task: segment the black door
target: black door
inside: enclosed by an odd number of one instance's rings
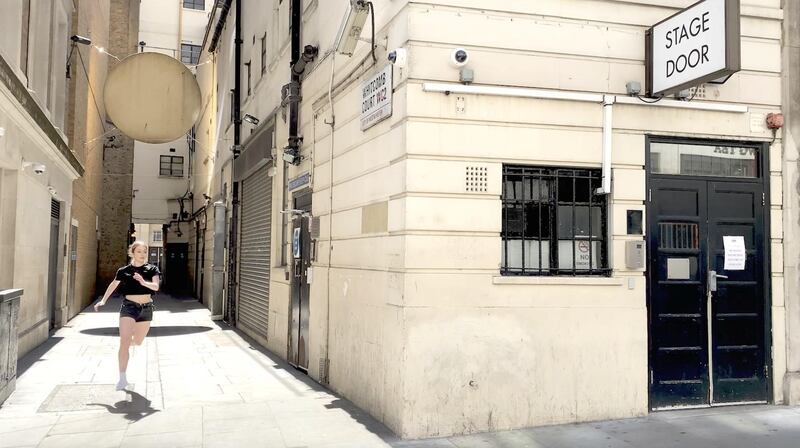
[[[165,248],[166,260],[163,275],[163,285],[166,292],[178,295],[184,295],[189,292],[188,273],[188,243],[168,243]]]
[[[49,243],[49,258],[48,281],[48,309],[49,329],[54,329],[56,324],[56,306],[58,271],[59,238],[60,228],[60,202],[53,199],[51,202],[51,217]]]
[[[767,389],[765,345],[765,251],[763,186],[760,182],[719,181],[650,176],[649,230],[649,308],[651,387],[651,408],[767,401]],[[726,264],[724,237],[745,240],[746,256],[744,267]]]
[[[291,320],[289,340],[290,346],[289,360],[292,365],[304,370],[308,369],[309,325],[309,303],[310,283],[312,279],[311,260],[310,215],[311,207],[311,193],[294,197],[294,210],[303,212],[292,215],[292,247],[291,262],[292,266],[291,293],[292,297],[291,306]]]

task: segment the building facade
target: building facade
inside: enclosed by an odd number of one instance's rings
[[[92,45],[76,44],[72,52],[70,68],[67,125],[67,132],[75,155],[85,168],[84,175],[73,182],[73,194],[68,247],[68,282],[75,285],[67,291],[67,318],[72,318],[92,302],[96,296],[98,256],[102,241],[100,237],[100,219],[103,200],[112,200],[103,189],[103,166],[105,153],[113,148],[116,135],[111,125],[107,123],[102,94],[108,70],[108,55],[98,52],[96,47],[109,47],[110,29],[109,23],[110,9],[108,2],[92,0],[74,2],[75,7],[72,13],[71,34],[86,37],[92,40]]]
[[[794,8],[776,0],[742,1],[737,13],[741,69],[722,84],[706,83],[661,99],[644,97],[647,29],[694,3],[690,0],[486,2],[476,1],[373,1],[374,33],[362,4],[363,31],[348,20],[349,2],[219,2],[212,11],[200,58],[214,61],[197,71],[205,101],[213,107],[198,124],[196,169],[206,171],[209,182],[197,184],[193,194],[219,203],[205,223],[205,264],[211,271],[211,292],[221,291],[223,313],[257,341],[369,412],[403,437],[418,438],[550,424],[639,416],[656,409],[741,403],[799,403],[797,298],[786,292],[796,289],[797,248],[785,236],[797,231],[796,145],[792,137],[797,42]],[[787,127],[773,131],[768,124],[783,111]]]
[[[18,323],[20,356],[47,339],[49,330],[66,322],[67,291],[75,285],[68,282],[66,248],[73,198],[72,182],[84,173],[84,167],[70,148],[66,127],[68,87],[64,69],[70,42],[70,22],[73,10],[71,2],[61,1],[40,3],[13,1],[3,5],[2,27],[5,31],[0,39],[0,239],[0,288],[23,288],[24,292]]]
[[[188,259],[188,250],[196,245],[193,232],[194,215],[196,211],[192,198],[194,177],[193,172],[193,158],[196,144],[192,132],[184,138],[163,144],[151,144],[137,141],[134,146],[134,161],[132,222],[136,225],[164,226],[163,249],[165,259],[171,261],[163,266],[165,288],[181,293],[193,291],[190,274],[195,265],[194,260]],[[200,49],[212,2],[208,0],[175,0],[167,2],[153,0],[141,2],[139,40],[140,51],[162,53],[180,60],[194,71],[200,62]]]

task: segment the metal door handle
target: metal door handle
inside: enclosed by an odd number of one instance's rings
[[[711,292],[716,292],[718,288],[717,287],[717,279],[719,278],[726,279],[730,278],[726,275],[719,274],[718,275],[716,271],[710,270],[708,273],[708,290]]]

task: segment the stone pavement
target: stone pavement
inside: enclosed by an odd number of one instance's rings
[[[17,389],[0,409],[0,447],[320,447],[476,448],[480,447],[585,448],[676,447],[728,448],[741,447],[800,447],[800,408],[773,406],[728,407],[652,414],[646,418],[538,428],[416,441],[399,441],[389,430],[347,401],[335,395],[223,323],[211,322],[208,311],[192,299],[181,300],[159,295],[153,330],[129,363],[128,378],[133,385],[130,391],[114,391],[117,373],[117,301],[111,301],[99,314],[87,309],[20,362]]]

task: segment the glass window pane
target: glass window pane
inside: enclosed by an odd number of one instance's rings
[[[551,209],[549,205],[545,203],[533,202],[525,203],[525,238],[550,238],[551,234],[550,230],[551,222]]]
[[[508,239],[503,244],[501,250],[501,254],[505,269],[511,269],[522,270],[523,266],[523,247],[524,249],[524,267],[526,271],[533,271],[530,273],[536,273],[540,268],[539,262],[540,258],[540,247],[541,249],[541,270],[550,270],[550,264],[549,241],[526,240],[516,239]],[[508,256],[506,265],[506,253]]]
[[[522,237],[522,211],[523,209],[521,205],[510,204],[506,204],[503,209],[503,221],[502,226],[503,235],[506,235],[510,237]]]
[[[592,218],[590,223],[590,214],[588,206],[578,206],[574,207],[574,229],[573,226],[573,206],[561,206],[558,209],[558,236],[562,239],[575,237],[579,239],[592,237],[601,239],[602,211],[600,207],[592,207],[591,211]]]
[[[558,269],[573,270],[573,259],[575,268],[578,271],[596,269],[600,267],[601,242],[597,241],[586,241],[576,240],[573,245],[573,240],[562,240],[558,241]],[[574,251],[574,259],[573,256],[573,249]]]
[[[754,178],[758,176],[758,149],[751,147],[719,146],[692,144],[662,143],[651,143],[651,161],[650,168],[653,173],[660,174],[746,178]]]

